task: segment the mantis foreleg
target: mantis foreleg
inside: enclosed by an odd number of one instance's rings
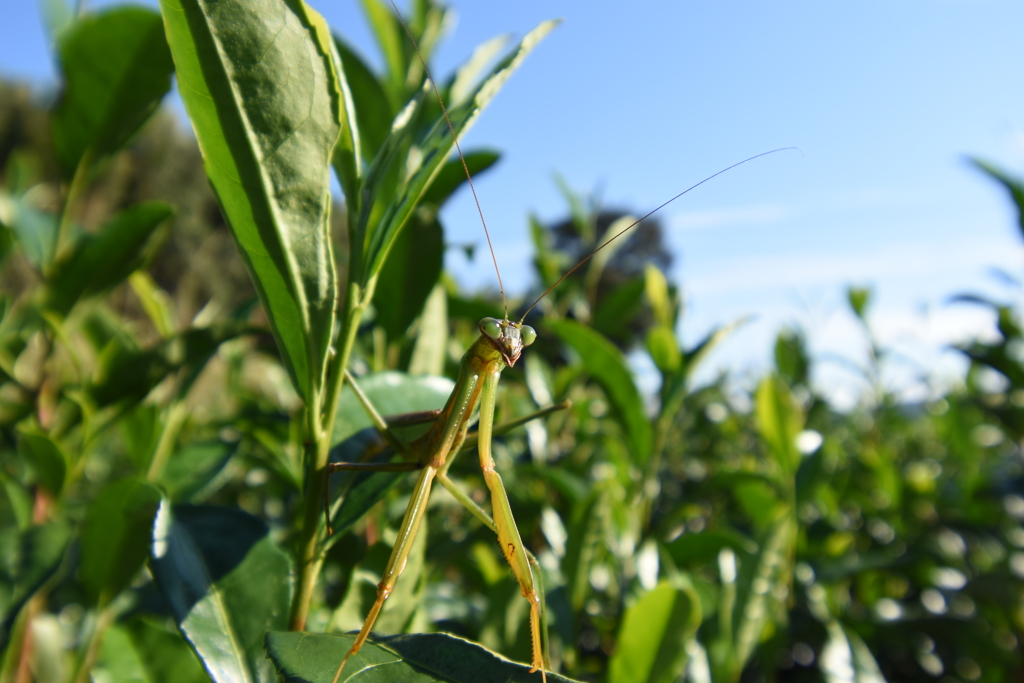
[[[532,648],[531,671],[541,670],[542,680],[546,682],[541,634],[541,605],[540,594],[532,572],[527,554],[523,546],[500,475],[496,470],[491,450],[496,394],[499,372],[489,372],[484,377],[480,400],[479,440],[478,448],[484,479],[491,494],[493,517],[500,547],[521,589],[522,594],[530,604],[530,625]]]

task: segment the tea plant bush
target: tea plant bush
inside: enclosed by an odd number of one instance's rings
[[[369,606],[409,495],[409,475],[334,476],[328,490],[334,534],[328,537],[321,510],[327,461],[392,456],[343,378],[347,367],[384,415],[439,407],[481,317],[502,315],[494,296],[462,293],[442,268],[445,245],[438,209],[465,180],[447,128],[401,25],[383,2],[363,2],[385,64],[379,73],[299,0],[221,3],[163,0],[160,11],[128,6],[75,16],[48,3],[64,88],[45,112],[23,88],[0,83],[0,588],[0,681],[146,681],[331,680]],[[727,376],[696,386],[693,371],[738,322],[730,321],[691,348],[680,344],[681,304],[652,222],[563,282],[530,316],[541,338],[504,377],[499,413],[505,420],[569,398],[571,406],[500,437],[494,451],[524,540],[537,556],[546,593],[550,680],[602,681],[909,680],[1004,681],[1020,678],[1024,539],[1020,449],[1024,388],[1019,311],[965,295],[958,305],[989,306],[999,320],[999,340],[963,346],[971,365],[962,385],[910,406],[875,382],[856,410],[837,412],[811,383],[815,367],[800,330],[780,331],[773,370],[750,386]],[[527,610],[488,529],[446,494],[437,491],[405,572],[361,655],[379,680],[540,680],[496,654],[528,661]],[[571,218],[552,228],[532,219],[537,295],[611,230],[628,223],[566,191]],[[501,45],[490,43],[439,85],[456,131],[465,130],[552,24],[543,24],[490,66]],[[407,20],[427,60],[442,37],[447,8],[416,0]],[[873,350],[864,377],[877,378],[890,357],[870,331],[870,291],[850,289],[849,304]],[[175,75],[199,146],[156,109]],[[623,352],[647,354],[661,379],[657,395],[644,396]],[[478,466],[464,454],[451,473],[475,499],[485,490]],[[1024,186],[1011,175],[981,164],[1022,205]],[[465,157],[474,174],[497,162],[497,152],[471,149]],[[332,207],[328,182],[333,169],[345,199]]]

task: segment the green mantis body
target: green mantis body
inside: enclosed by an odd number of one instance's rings
[[[523,545],[511,511],[507,494],[491,454],[497,388],[501,372],[516,363],[524,347],[535,341],[536,335],[533,329],[520,323],[486,318],[479,323],[480,335],[461,359],[459,378],[447,402],[426,433],[403,449],[411,461],[389,469],[420,469],[419,475],[383,576],[378,586],[376,598],[353,645],[340,664],[334,680],[338,681],[348,658],[357,653],[364,644],[381,609],[403,570],[427,505],[430,491],[435,478],[454,493],[454,488],[446,474],[455,456],[463,446],[472,417],[479,405],[479,432],[478,449],[483,475],[491,496],[493,520],[483,519],[496,533],[503,554],[530,605],[530,627],[532,647],[531,671],[541,670],[542,679],[546,681],[541,633],[541,593],[530,566],[530,557]],[[360,469],[381,469],[380,466],[337,463],[329,466],[329,471]],[[461,494],[456,494],[479,517],[483,512]]]

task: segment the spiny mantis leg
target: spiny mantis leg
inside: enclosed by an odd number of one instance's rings
[[[481,467],[485,481],[491,494],[493,517],[500,547],[520,586],[522,595],[530,604],[530,623],[532,650],[531,672],[540,669],[544,683],[546,683],[541,636],[541,600],[510,506],[507,495],[491,454],[491,444],[499,371],[485,372],[480,399],[479,441],[478,446]]]
[[[417,462],[381,463],[331,463],[328,471],[410,471],[423,467],[384,576],[378,587],[378,596],[360,632],[337,672],[336,681],[349,657],[361,648],[404,566],[424,510],[434,477],[480,521],[497,535],[507,560],[508,532],[499,531],[499,525],[446,475],[453,459],[446,454],[440,461],[435,454],[425,466]],[[533,554],[523,547],[513,520],[506,496],[498,476],[497,485],[504,503],[504,514],[502,518],[510,521],[515,534],[515,546],[522,549],[516,562],[508,560],[526,597],[531,596],[531,638],[533,642],[533,671],[540,667],[543,681],[550,666],[547,656],[547,613],[541,597],[543,589],[539,564]],[[493,423],[497,374],[488,393],[488,374],[483,385],[481,408],[481,434],[485,435],[487,456],[490,460],[490,442],[492,438],[534,419],[571,406],[567,400],[496,427]],[[407,414],[391,418],[382,418],[353,377],[349,375],[347,380],[374,423],[388,442],[403,454],[408,455],[406,447],[390,431],[389,426],[419,424],[436,418],[440,411]],[[455,431],[461,426],[463,435],[468,417],[464,411],[451,416],[440,440],[439,450],[449,451],[454,442],[458,442]],[[473,391],[477,382],[475,378],[456,387],[456,392],[467,395]],[[460,451],[477,445],[477,434],[462,440]],[[522,558],[524,552],[527,563],[538,570],[536,581],[528,566],[523,575]],[[501,503],[494,501],[493,481],[487,481],[492,493],[492,503],[496,511],[502,509]],[[500,528],[507,529],[508,525],[503,521]],[[457,401],[455,405],[466,405],[464,401]],[[329,509],[325,500],[325,510]]]
[[[454,445],[464,438],[473,401],[471,399],[478,390],[479,376],[462,374],[459,379],[449,401],[453,407],[432,452],[422,462],[422,469],[416,483],[392,552],[377,590],[377,596],[352,646],[340,664],[332,683],[337,683],[348,659],[359,651],[365,642],[387,598],[404,568],[415,537],[427,506],[431,485],[437,473],[445,463]]]
[[[482,508],[467,494],[445,473],[446,467],[436,475],[437,481],[460,503],[475,517],[489,529],[497,535],[497,528],[491,516]],[[550,650],[547,617],[547,612],[542,574],[540,564],[532,552],[524,548],[530,565],[536,570],[536,579],[539,587],[540,597],[540,609],[542,654],[545,671],[551,669],[549,654]]]

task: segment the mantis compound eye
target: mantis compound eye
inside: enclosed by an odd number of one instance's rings
[[[479,326],[480,331],[489,338],[493,340],[497,340],[502,336],[501,321],[493,318],[485,318],[480,321]]]
[[[530,346],[536,340],[537,336],[536,331],[531,327],[524,324],[521,328],[521,339],[523,346]]]

